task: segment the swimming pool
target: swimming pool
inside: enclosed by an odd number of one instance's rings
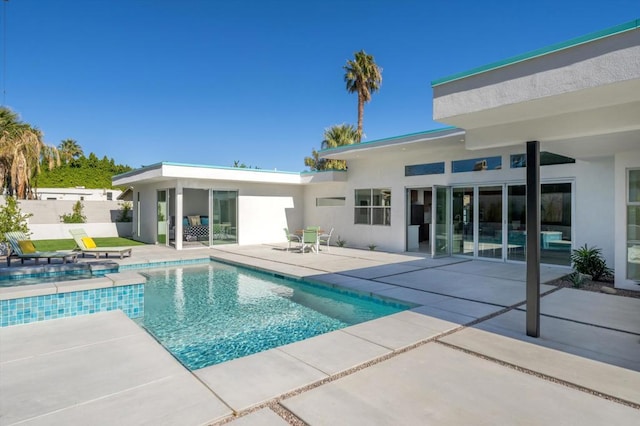
[[[194,370],[290,343],[405,310],[409,306],[332,289],[322,286],[273,276],[268,274],[214,262],[204,265],[193,265],[139,271],[146,276],[144,317],[136,320],[189,369]]]

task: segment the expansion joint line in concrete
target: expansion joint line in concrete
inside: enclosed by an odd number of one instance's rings
[[[298,426],[306,426],[307,424],[297,416],[285,407],[279,403],[279,399],[274,399],[238,412],[234,411],[233,415],[211,424],[208,426],[219,426],[224,425],[263,409],[268,409],[272,411],[287,422],[289,425]]]
[[[263,262],[271,262],[277,264],[281,264],[310,270],[325,273],[330,273],[332,272],[321,269],[314,268],[307,266],[301,266],[297,264],[277,260],[267,259],[257,256],[253,256],[245,254],[232,253],[233,255],[243,257],[250,259],[254,259],[259,260]],[[232,260],[219,258],[212,255],[213,260],[217,262],[229,264],[236,266],[249,267],[247,264]],[[257,268],[260,269],[264,271],[264,268]]]
[[[432,342],[441,343],[437,340],[459,331],[502,314],[522,304],[522,302],[516,305],[504,308],[499,311],[477,319],[473,321],[399,349],[395,350],[391,352],[341,372],[331,375],[320,380],[280,395],[263,403],[238,412],[234,410],[234,416],[224,419],[215,425],[221,425],[259,410],[263,408],[269,408],[293,425],[304,425],[305,423],[283,406],[280,402],[289,398],[311,390],[334,381],[353,374],[362,370],[390,359]]]
[[[558,384],[565,386],[569,388],[587,393],[592,395],[636,409],[640,409],[640,404],[598,391],[578,384],[561,379],[533,370],[523,367],[477,352],[451,344],[451,343],[436,340],[436,343],[454,350],[460,351],[469,355],[510,368],[516,371]]]

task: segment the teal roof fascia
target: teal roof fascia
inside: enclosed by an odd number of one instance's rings
[[[340,170],[329,169],[325,170],[309,170],[303,171],[299,174],[303,175],[318,174],[334,172],[341,173],[345,173],[348,171],[346,170]]]
[[[518,55],[469,70],[434,80],[430,83],[432,87],[462,79],[479,74],[528,60],[569,48],[632,30],[640,28],[640,19],[636,19],[619,25],[595,32],[566,41]]]
[[[376,140],[355,144],[339,146],[339,147],[330,148],[318,151],[319,154],[323,153],[331,153],[354,149],[365,148],[371,147],[373,145],[387,143],[396,140],[418,136],[423,136],[434,135],[441,132],[442,133],[454,131],[464,131],[454,126],[447,126],[447,127],[418,132]]]

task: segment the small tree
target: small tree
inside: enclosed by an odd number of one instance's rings
[[[27,219],[33,215],[31,214],[23,214],[18,205],[16,198],[8,196],[5,201],[5,205],[0,207],[0,243],[6,243],[7,241],[5,234],[7,232],[18,231],[30,234],[27,223]]]
[[[126,201],[121,204],[120,215],[117,219],[117,222],[131,222],[132,220],[130,213],[132,210],[132,203],[128,201]]]
[[[63,223],[86,223],[86,217],[83,213],[83,205],[81,201],[77,201],[72,208],[73,212],[70,214],[65,214],[59,217]]]

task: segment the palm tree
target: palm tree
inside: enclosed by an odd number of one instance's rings
[[[8,188],[10,193],[21,199],[25,199],[32,194],[32,183],[40,172],[41,164],[47,164],[50,169],[60,164],[58,153],[55,147],[46,145],[43,141],[42,132],[26,123],[19,121],[17,114],[5,107],[0,107],[0,183],[2,189]]]
[[[309,167],[311,171],[325,170],[325,165],[327,160],[319,158],[319,152],[312,148],[312,157],[305,157],[304,160],[305,166]]]
[[[349,93],[357,92],[358,96],[358,117],[357,134],[358,134],[357,143],[361,142],[363,134],[363,126],[364,104],[370,101],[373,93],[379,90],[382,82],[382,68],[378,67],[372,55],[369,55],[363,50],[354,53],[354,60],[348,60],[346,65],[342,68],[346,71],[344,77],[346,84],[346,88]]]
[[[323,136],[323,140],[321,144],[321,149],[328,149],[351,144],[356,143],[357,139],[357,131],[352,124],[342,124],[340,125],[335,125],[329,128],[325,129]],[[320,159],[318,151],[313,148],[311,157],[304,157],[305,165],[309,167],[312,171],[319,170],[347,170],[346,161],[342,160],[334,160]]]
[[[358,140],[358,133],[355,127],[349,124],[342,124],[340,125],[335,125],[329,128],[325,129],[323,137],[324,136],[321,147],[323,150],[353,144]],[[345,160],[326,160],[325,169],[342,170],[346,170],[347,166]]]
[[[58,150],[62,159],[67,163],[79,157],[84,155],[83,151],[80,145],[75,140],[71,139],[65,139],[58,145]]]

